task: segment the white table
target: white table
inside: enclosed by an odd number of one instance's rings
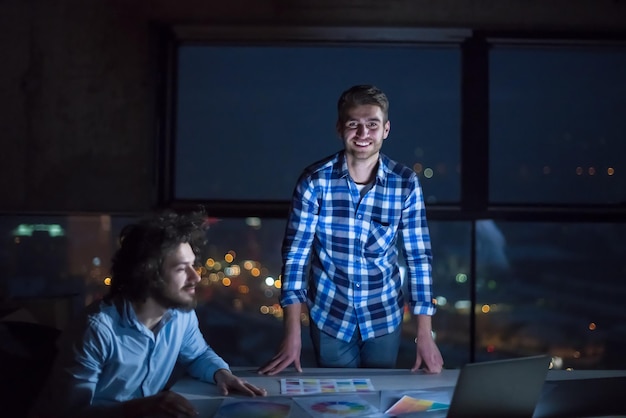
[[[302,374],[288,369],[275,376],[264,376],[256,374],[256,369],[247,367],[232,367],[233,373],[255,385],[266,389],[268,393],[268,400],[290,398],[281,394],[280,380],[284,378],[313,378],[324,379],[369,378],[376,391],[366,395],[358,394],[376,407],[380,407],[381,391],[398,391],[431,389],[446,390],[451,397],[460,370],[443,370],[441,374],[429,375],[421,372],[413,373],[408,370],[398,369],[352,369],[330,368],[304,368]],[[599,388],[603,385],[626,382],[626,370],[606,371],[567,371],[557,370],[548,372],[546,383],[557,385],[564,384],[565,390],[578,392],[576,393],[560,393],[555,389],[553,398],[545,400],[544,416],[556,416],[548,403],[558,404],[575,401],[583,402],[582,396],[588,395],[590,399],[599,399],[593,392],[594,387]],[[224,399],[217,391],[216,386],[188,377],[183,377],[170,389],[181,394],[190,400],[200,413],[200,418],[213,417]],[[304,411],[294,404],[289,418],[309,417]],[[626,406],[626,399],[621,399],[626,393],[626,387],[613,388]],[[600,414],[586,416],[611,416],[602,413],[601,408],[592,408]],[[234,393],[231,397],[243,397]],[[608,401],[600,399],[604,405]]]

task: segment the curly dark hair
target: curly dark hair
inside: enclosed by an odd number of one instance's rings
[[[171,211],[164,211],[152,217],[146,218],[136,223],[125,226],[120,233],[119,248],[113,256],[111,271],[112,277],[109,298],[120,296],[134,302],[144,302],[150,294],[152,290],[163,286],[164,282],[161,272],[164,260],[169,253],[177,248],[180,244],[189,243],[197,257],[206,242],[207,217],[203,211],[181,214]]]

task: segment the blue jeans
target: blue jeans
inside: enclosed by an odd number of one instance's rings
[[[340,340],[318,329],[316,325],[310,322],[310,332],[315,352],[318,367],[375,368],[395,368],[400,342],[400,327],[390,334],[363,341],[358,327],[350,342]]]

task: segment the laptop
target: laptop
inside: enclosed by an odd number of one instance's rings
[[[466,364],[461,370],[451,398],[448,410],[427,412],[419,415],[431,418],[460,418],[481,417],[531,418],[542,392],[551,360],[550,355],[541,355],[526,357]]]

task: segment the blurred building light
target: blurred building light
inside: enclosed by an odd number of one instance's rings
[[[247,225],[253,228],[257,229],[261,227],[261,219],[257,217],[247,217],[245,221]]]
[[[562,357],[557,356],[553,356],[551,360],[550,367],[552,369],[561,369],[563,366],[563,361]]]
[[[233,266],[229,266],[224,269],[224,273],[228,276],[233,276],[235,277],[240,275],[240,267],[237,265],[231,265]]]
[[[21,224],[13,230],[13,236],[31,236],[35,232],[47,232],[50,237],[60,237],[65,235],[65,232],[61,226],[57,224]]]
[[[466,283],[467,281],[467,275],[463,273],[458,273],[455,278],[456,282],[459,283]]]
[[[454,308],[458,310],[469,310],[471,306],[471,301],[467,300],[460,300],[456,302],[455,301]]]

